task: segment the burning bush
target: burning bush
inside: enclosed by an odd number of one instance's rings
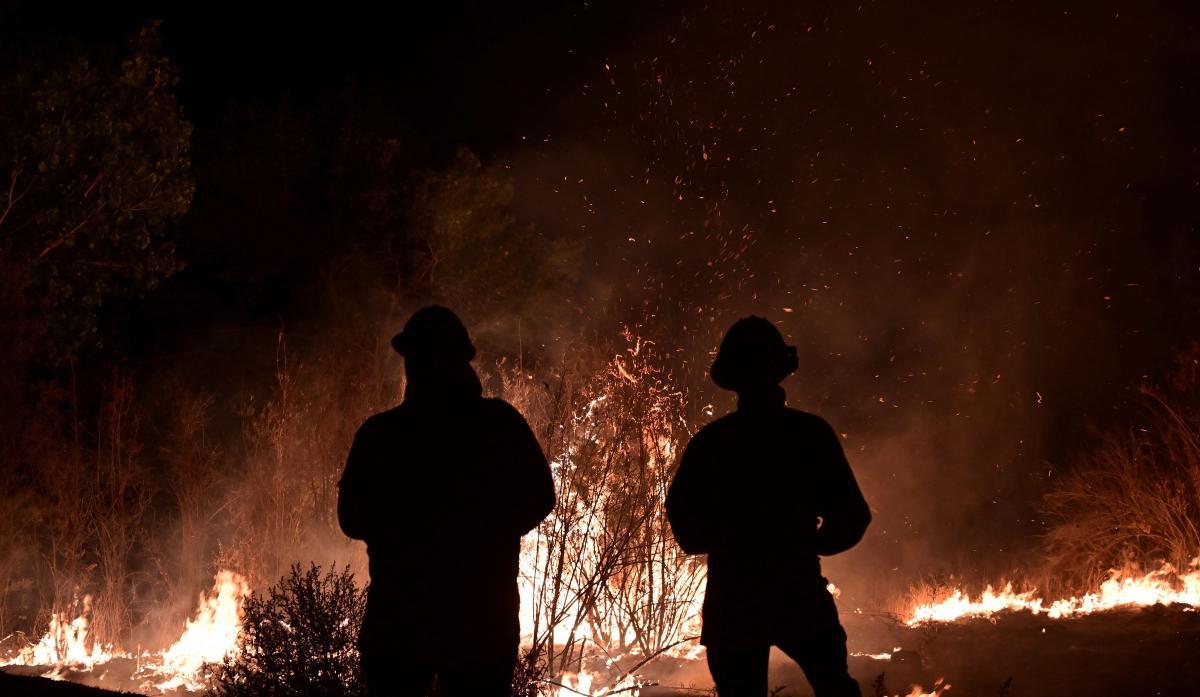
[[[511,697],[539,697],[548,683],[546,673],[547,668],[542,652],[537,645],[521,652],[514,670],[510,691]]]
[[[578,389],[570,378],[561,380],[562,393],[539,400],[520,379],[506,380],[504,395],[528,414],[552,460],[558,498],[554,513],[525,539],[522,570],[528,640],[544,651],[549,674],[585,670],[587,645],[596,645],[607,658],[632,653],[652,657],[676,645],[696,616],[704,575],[702,562],[684,558],[669,532],[662,505],[670,478],[676,444],[686,435],[685,401],[651,342],[641,340],[626,332],[627,347],[592,373],[583,372]]]
[[[298,564],[264,595],[252,595],[245,603],[242,630],[237,654],[214,668],[212,677],[213,693],[221,697],[248,697],[257,695],[334,696],[365,694],[365,688],[360,678],[358,654],[356,644],[365,607],[366,592],[358,587],[348,566],[340,570],[333,568],[323,574],[319,566],[314,564],[304,573]]]
[[[1061,479],[1046,498],[1046,507],[1056,522],[1045,539],[1052,572],[1079,585],[1094,585],[1111,569],[1165,561],[1178,570],[1186,570],[1200,551],[1200,346],[1194,346],[1180,357],[1179,366],[1165,387],[1147,386],[1142,389],[1145,419],[1123,432],[1104,435],[1100,445],[1084,456],[1078,466]]]

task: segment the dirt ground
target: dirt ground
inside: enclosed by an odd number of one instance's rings
[[[1008,613],[995,617],[912,629],[880,616],[844,615],[851,653],[866,654],[891,653],[891,659],[881,660],[858,654],[850,657],[851,674],[859,681],[865,695],[876,695],[880,676],[887,695],[906,695],[910,686],[918,683],[929,690],[940,677],[952,686],[948,697],[1142,697],[1200,697],[1200,612],[1187,608],[1157,606],[1143,609],[1115,611],[1068,620],[1054,620],[1025,613]],[[661,665],[652,671],[660,686],[643,690],[643,697],[682,697],[712,686],[702,660],[691,664]],[[798,667],[780,654],[772,653],[771,686],[785,688],[781,696],[805,697],[812,694]]]
[[[1025,613],[1006,613],[995,618],[910,628],[882,616],[847,615],[842,618],[850,638],[851,671],[867,696],[907,694],[911,685],[920,684],[929,689],[939,677],[952,686],[948,697],[1200,697],[1200,613],[1188,608],[1154,606],[1146,609],[1109,612],[1068,620],[1054,620]],[[641,673],[655,684],[642,689],[643,697],[695,697],[712,689],[705,661],[661,658],[647,665]],[[53,697],[95,697],[128,693],[107,692],[78,684],[35,677],[46,670],[9,667],[0,672],[0,695],[47,695]],[[780,654],[772,653],[771,686],[784,688],[779,697],[808,697],[811,693],[799,669]],[[103,672],[75,675],[73,679],[114,689],[131,689],[132,668],[116,661]],[[863,654],[886,653],[892,657],[880,660]],[[886,691],[876,692],[880,679]]]
[[[0,695],[15,697],[118,697],[126,694],[132,697],[131,693],[114,692],[65,681],[56,681],[34,676],[16,675],[11,673],[6,670],[0,670]]]
[[[69,697],[74,695],[98,697],[102,695],[133,694],[141,682],[134,677],[137,666],[133,659],[117,658],[91,671],[80,671],[64,670],[61,681],[40,677],[49,671],[49,667],[8,666],[0,669],[0,697],[11,695],[62,695]],[[180,697],[189,694],[181,688],[167,694]]]

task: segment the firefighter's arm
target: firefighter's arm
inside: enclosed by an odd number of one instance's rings
[[[829,425],[823,423],[820,450],[823,454],[819,465],[824,471],[824,486],[819,498],[818,511],[822,521],[816,535],[817,553],[825,557],[849,550],[861,540],[871,520],[870,509],[858,485],[836,434]]]
[[[371,536],[374,516],[370,504],[372,486],[371,473],[374,468],[375,449],[372,442],[371,421],[367,421],[356,433],[339,486],[337,511],[340,527],[347,536],[355,539],[366,540]]]
[[[533,529],[552,512],[556,502],[555,488],[548,462],[534,434],[522,415],[511,405],[498,400],[504,413],[506,458],[512,465],[509,473],[510,513],[508,517],[512,531],[518,535],[523,535]]]
[[[674,535],[681,548],[688,554],[704,554],[710,551],[713,544],[711,486],[711,467],[707,457],[702,434],[697,434],[686,447],[682,455],[678,469],[669,488],[666,500],[666,512]]]

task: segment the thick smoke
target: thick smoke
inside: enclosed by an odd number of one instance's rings
[[[362,549],[341,537],[332,515],[336,479],[355,428],[368,414],[394,406],[402,394],[401,364],[386,342],[413,309],[433,300],[453,305],[472,328],[490,392],[517,372],[546,389],[600,366],[623,348],[622,329],[653,343],[686,398],[690,429],[734,406],[705,374],[723,330],[747,313],[768,316],[799,347],[802,368],[785,383],[792,405],[824,415],[839,433],[877,518],[862,547],[825,564],[849,607],[880,608],[912,578],[958,572],[979,581],[1035,565],[1043,525],[1037,502],[1061,464],[1119,416],[1130,390],[1187,341],[1196,300],[1195,235],[1197,79],[1186,24],[1106,2],[1073,8],[965,8],[949,2],[910,8],[857,5],[824,9],[763,1],[748,8],[654,9],[630,32],[600,38],[570,59],[586,67],[536,91],[479,147],[441,160],[414,184],[404,149],[425,135],[388,131],[391,116],[352,87],[319,108],[244,109],[198,133],[192,144],[199,191],[179,247],[201,259],[140,308],[155,343],[136,370],[148,449],[143,459],[159,492],[147,516],[137,578],[150,588],[146,625],[176,626],[218,565],[241,567],[262,588],[298,560],[362,564]],[[30,624],[44,598],[21,590]],[[194,470],[213,475],[178,488],[172,478]],[[496,119],[492,113],[456,116],[455,127]],[[165,375],[183,376],[180,396],[163,388]],[[207,403],[193,418],[179,408],[190,399]]]
[[[787,382],[792,404],[822,414],[836,426],[878,517],[862,549],[827,563],[831,577],[873,606],[920,574],[959,572],[978,579],[1033,565],[1042,526],[1036,503],[1056,467],[1107,422],[1149,366],[1165,362],[1177,340],[1170,307],[1181,262],[1149,254],[1146,241],[1171,239],[1176,231],[1148,213],[1154,206],[1179,213],[1186,200],[1170,192],[1142,193],[1149,184],[1193,166],[1182,158],[1156,157],[1174,120],[1144,106],[1173,88],[1172,72],[1152,75],[1131,66],[1143,60],[1166,66],[1181,47],[1149,38],[1163,20],[1090,11],[1021,17],[943,7],[929,10],[918,33],[897,34],[898,11],[871,6],[819,12],[768,2],[749,12],[710,8],[684,17],[658,34],[638,37],[560,99],[569,117],[502,156],[516,181],[515,209],[548,234],[587,241],[588,249],[576,296],[587,332],[605,333],[623,323],[675,350],[692,403],[731,407],[702,374],[723,329],[745,313],[769,316],[801,350],[801,371]]]

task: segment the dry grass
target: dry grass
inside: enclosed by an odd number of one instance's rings
[[[135,406],[133,382],[125,374],[113,373],[103,383],[92,409],[81,408],[73,393],[46,400],[25,430],[20,447],[21,456],[27,458],[24,477],[9,469],[2,517],[5,565],[2,577],[6,606],[17,608],[16,617],[4,617],[3,630],[44,628],[52,614],[64,613],[70,616],[86,611],[95,640],[105,643],[126,643],[138,618],[132,604],[134,587],[145,579],[138,556],[146,539],[146,518],[155,488],[143,460],[140,416]],[[29,602],[36,602],[35,622],[29,622]]]
[[[182,387],[183,382],[159,382],[151,401],[136,402],[129,381],[114,383],[93,425],[78,424],[71,411],[37,436],[37,480],[28,487],[31,508],[0,518],[3,524],[39,530],[35,542],[4,551],[16,560],[22,550],[34,552],[3,583],[38,589],[43,614],[26,628],[36,635],[50,612],[73,612],[86,592],[93,595],[92,620],[102,641],[136,647],[129,631],[141,624],[175,628],[218,566],[239,570],[258,588],[285,574],[296,560],[349,563],[365,579],[365,553],[341,534],[335,519],[337,484],[355,429],[368,415],[399,403],[402,391],[401,366],[375,325],[349,322],[297,351],[279,336],[275,380],[267,394],[245,399],[235,415],[242,428],[233,438],[216,438],[210,427],[221,406],[212,396]],[[485,382],[525,414],[557,471],[558,508],[526,541],[540,551],[526,572],[533,586],[535,648],[549,674],[582,667],[585,655],[636,651],[648,657],[679,640],[692,619],[705,576],[702,562],[682,555],[672,538],[662,507],[678,444],[687,437],[686,402],[653,345],[626,335],[620,345],[573,351],[570,364],[529,367],[501,361]],[[141,423],[148,409],[155,409],[154,448],[143,452]],[[147,460],[161,476],[147,477]],[[11,539],[28,539],[14,529]]]
[[[1049,576],[1080,588],[1092,587],[1113,569],[1164,561],[1184,570],[1200,551],[1200,379],[1200,350],[1194,349],[1182,356],[1179,368],[1166,388],[1146,387],[1140,392],[1144,412],[1139,424],[1123,432],[1105,435],[1094,449],[1084,455],[1045,498],[1045,509],[1055,522],[1045,538]]]

